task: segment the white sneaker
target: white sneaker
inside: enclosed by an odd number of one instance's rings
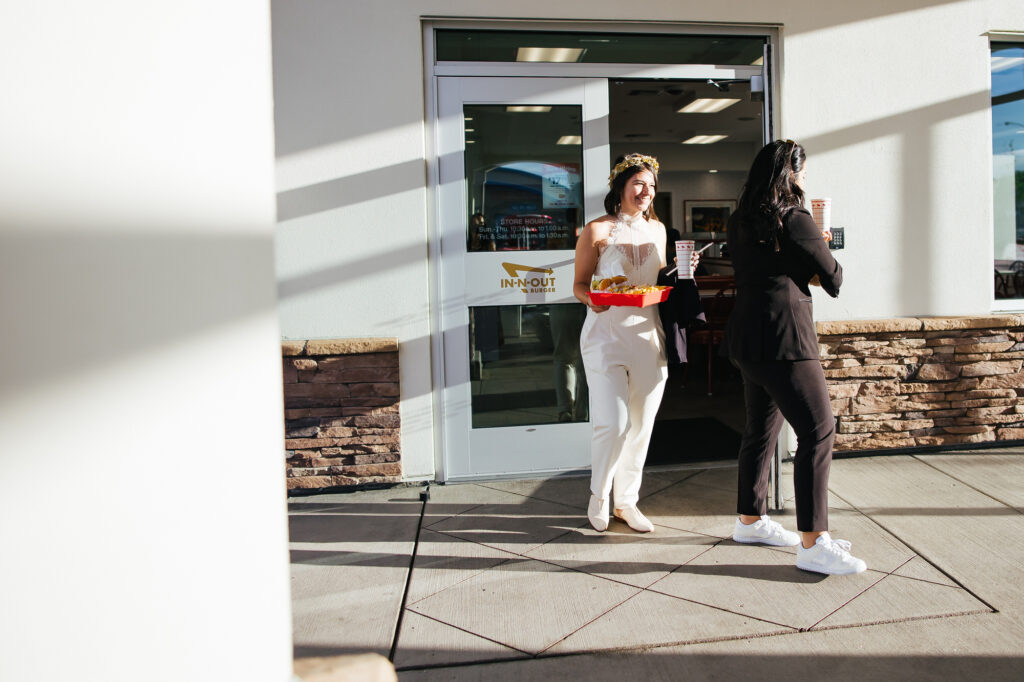
[[[775,546],[794,546],[800,544],[800,537],[797,533],[786,530],[777,522],[771,521],[769,515],[762,515],[759,520],[751,524],[745,524],[737,517],[734,529],[733,540],[742,543],[757,543]]]
[[[653,532],[654,526],[634,505],[622,508],[615,508],[614,513],[615,517],[625,522],[633,530],[639,532]]]
[[[596,531],[603,531],[607,529],[609,522],[609,500],[605,499],[601,500],[592,494],[589,501],[587,514],[591,525]]]
[[[826,531],[817,538],[815,544],[812,548],[806,549],[801,545],[797,550],[796,566],[801,569],[825,574],[836,575],[856,574],[865,571],[867,567],[864,561],[850,555],[851,543],[844,540],[833,540]]]

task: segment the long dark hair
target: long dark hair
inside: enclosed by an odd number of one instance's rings
[[[658,190],[658,169],[647,161],[643,161],[638,165],[629,165],[611,180],[610,189],[604,200],[604,208],[609,215],[616,215],[621,207],[621,197],[627,183],[633,176],[645,170],[651,173],[654,178],[655,196]],[[657,220],[653,200],[644,215],[647,220]],[[626,160],[627,156],[620,156],[614,161],[613,168]],[[630,154],[629,157],[644,156],[637,154]]]
[[[804,192],[795,182],[795,176],[803,169],[806,156],[802,146],[791,140],[776,140],[764,146],[755,157],[739,200],[738,211],[743,222],[756,230],[758,242],[774,244],[783,224],[783,217],[793,208],[802,206],[804,202]]]

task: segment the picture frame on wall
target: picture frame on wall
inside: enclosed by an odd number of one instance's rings
[[[684,200],[684,218],[687,232],[724,232],[729,218],[732,213],[736,208],[737,201],[724,199],[718,200]]]

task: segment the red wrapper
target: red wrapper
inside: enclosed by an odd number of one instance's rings
[[[670,295],[671,287],[666,287],[646,294],[612,293],[591,290],[589,294],[591,301],[596,305],[621,306],[645,307],[665,301]]]

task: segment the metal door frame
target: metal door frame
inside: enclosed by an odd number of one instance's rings
[[[776,139],[781,66],[780,25],[739,25],[663,22],[582,20],[578,21],[545,21],[487,20],[424,16],[422,20],[425,106],[425,152],[427,183],[428,270],[430,294],[430,325],[432,393],[432,423],[435,451],[435,478],[440,481],[448,481],[444,453],[449,441],[445,432],[444,395],[445,360],[440,307],[443,298],[441,288],[441,238],[438,193],[440,184],[438,130],[438,77],[445,76],[652,78],[691,79],[705,77],[746,79],[759,74],[764,78],[765,113],[764,120],[766,139]],[[762,66],[631,64],[550,64],[499,62],[439,62],[435,60],[434,31],[442,28],[588,32],[603,31],[658,34],[667,33],[697,35],[743,35],[764,37],[766,41],[766,57]],[[784,502],[778,482],[782,453],[781,446],[776,448],[770,480],[769,506],[780,511]]]

